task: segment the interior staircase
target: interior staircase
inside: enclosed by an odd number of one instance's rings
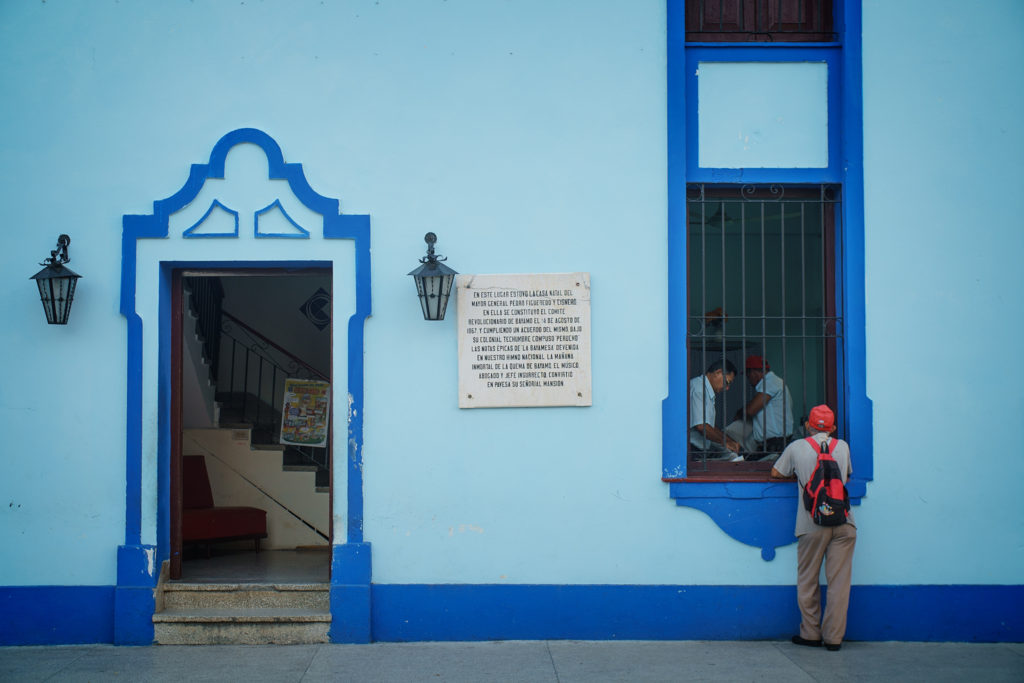
[[[329,584],[225,584],[170,582],[162,586],[163,610],[153,615],[155,643],[166,645],[237,644],[292,644],[327,643],[331,619],[329,604]]]
[[[284,380],[289,377],[330,382],[329,377],[263,335],[222,308],[223,289],[216,277],[184,277],[188,318],[199,346],[197,362],[204,366],[205,388],[212,403],[213,422],[219,427],[249,429],[252,448],[281,448],[278,438],[282,419],[280,408],[284,392]],[[328,448],[284,445],[282,464],[284,471],[311,471],[316,473],[315,484],[317,492],[328,492],[330,484],[331,455]]]
[[[281,417],[278,409],[251,395],[243,395],[238,393],[218,392],[216,396],[219,427],[227,429],[249,429],[251,447],[256,450],[276,450],[282,453],[282,471],[315,473],[316,492],[325,493],[329,491],[330,481],[330,472],[326,449],[319,449],[278,444]],[[258,402],[259,410],[255,408]],[[262,416],[257,420],[256,415]]]

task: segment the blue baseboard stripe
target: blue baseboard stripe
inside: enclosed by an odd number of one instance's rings
[[[793,586],[429,585],[373,585],[372,590],[372,639],[383,641],[526,639],[692,639],[725,640],[788,639],[800,625]],[[852,591],[847,638],[851,640],[1014,642],[1024,641],[1024,586],[855,586]]]
[[[102,643],[112,643],[114,638],[114,602],[115,588],[111,586],[21,586],[15,587],[0,587],[0,645],[40,645]]]
[[[787,640],[796,630],[799,620],[793,586],[497,585],[388,585],[332,586],[332,600],[338,600],[332,632],[334,642],[471,641],[511,639]],[[870,641],[1024,642],[1024,586],[933,585],[925,586],[853,586],[846,639]],[[129,638],[115,639],[115,604],[118,599],[114,586],[30,586],[0,588],[0,645],[25,645],[132,642]]]

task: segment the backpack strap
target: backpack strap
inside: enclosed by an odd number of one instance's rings
[[[811,436],[805,437],[805,439],[819,457],[823,454],[826,455],[830,454],[831,447],[833,439],[831,437],[827,437],[826,441],[820,444]]]

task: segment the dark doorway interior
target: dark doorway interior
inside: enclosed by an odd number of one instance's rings
[[[296,386],[324,388],[329,399],[332,368],[331,272],[328,268],[297,271],[255,270],[186,270],[174,272],[173,299],[172,400],[170,578],[192,580],[214,573],[227,580],[272,573],[287,578],[289,565],[326,574],[329,565],[331,490],[329,437],[325,447],[288,442],[298,413],[284,396],[295,397]],[[324,404],[318,413],[304,404],[310,425],[331,422]],[[205,466],[207,482],[195,481],[196,461]],[[258,527],[264,512],[265,531]],[[212,503],[213,509],[195,509]],[[282,439],[282,419],[287,427]]]

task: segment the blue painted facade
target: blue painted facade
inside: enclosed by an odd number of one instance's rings
[[[853,446],[858,534],[849,639],[1021,641],[1023,553],[1024,509],[1012,503],[1024,465],[1013,459],[993,479],[986,426],[1020,426],[1024,395],[1007,370],[1020,323],[1021,199],[1012,180],[1024,143],[1020,128],[1023,9],[1008,0],[963,17],[955,3],[836,2],[840,40],[822,45],[729,47],[684,43],[681,1],[594,2],[584,16],[567,2],[379,3],[343,3],[91,3],[87,6],[5,5],[0,11],[0,81],[14,106],[2,112],[8,217],[0,258],[5,369],[0,388],[0,420],[8,437],[0,496],[0,643],[151,642],[154,585],[169,548],[170,277],[174,268],[330,267],[335,281],[333,367],[350,409],[335,411],[334,443],[347,465],[333,472],[332,640],[339,642],[526,638],[785,638],[796,625],[793,484],[692,482],[685,475],[685,183],[838,183],[843,191],[839,278],[845,317],[839,414]],[[590,272],[592,280],[593,407],[458,410],[454,308],[444,323],[425,323],[408,277],[429,229],[459,273]],[[791,148],[827,146],[823,166],[773,164],[769,151],[747,167],[700,167],[700,161],[734,154],[700,134],[699,63],[827,65],[824,131],[766,130]],[[29,277],[61,231],[71,235],[73,268],[83,275],[68,327],[46,327]],[[281,192],[240,194],[241,206],[203,193],[241,167]],[[811,79],[787,97],[820,103]],[[1011,501],[1004,515],[991,515],[992,500]],[[907,21],[928,30],[899,31]]]

